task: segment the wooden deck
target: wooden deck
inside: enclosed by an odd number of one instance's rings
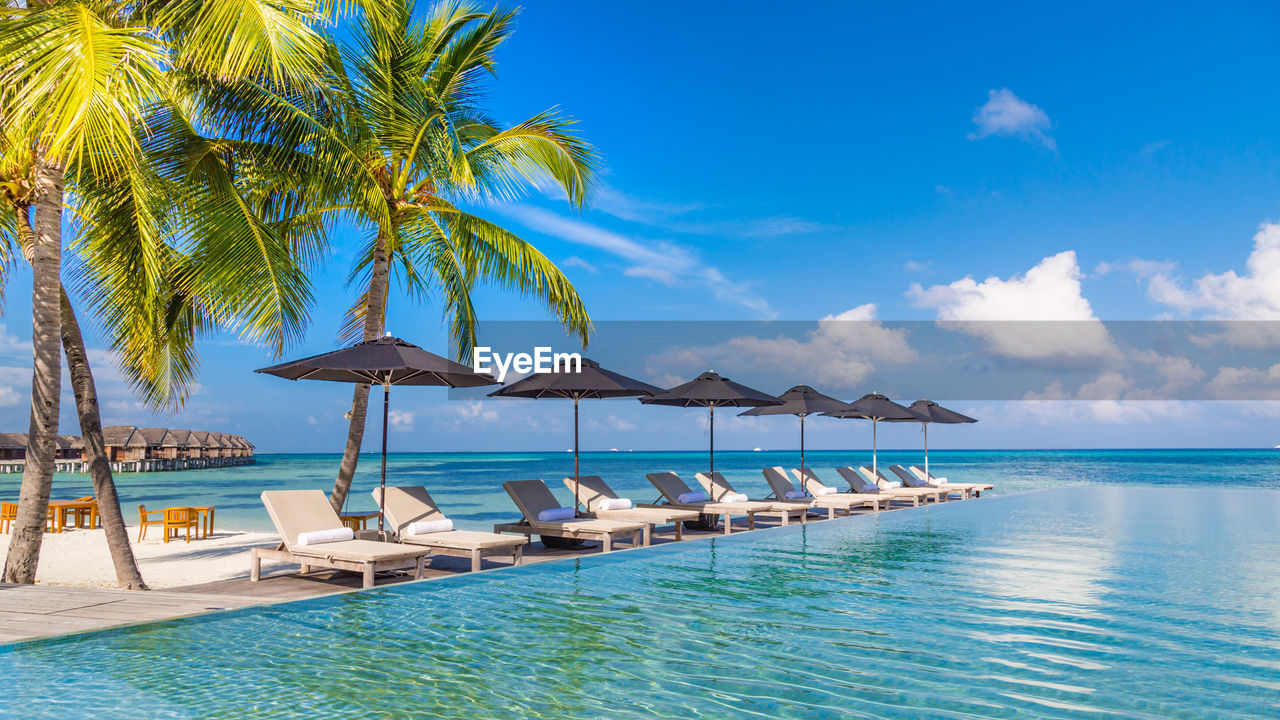
[[[264,575],[259,582],[250,582],[247,577],[147,592],[38,585],[0,585],[0,645],[29,640],[196,615],[214,611],[297,600],[360,590],[360,574],[325,569],[299,576],[294,569]],[[548,549],[536,541],[525,549],[524,563],[538,563],[599,553],[599,543],[587,542],[583,549]],[[432,555],[423,582],[469,571],[469,559]],[[376,586],[413,581],[411,572],[378,574]],[[684,530],[684,542],[724,536],[722,532]],[[484,559],[484,569],[512,569],[509,558],[498,556]],[[652,546],[676,542],[669,526],[651,537]],[[734,524],[734,533],[747,530],[745,518]],[[625,544],[618,552],[630,552]],[[808,522],[821,522],[815,515]]]

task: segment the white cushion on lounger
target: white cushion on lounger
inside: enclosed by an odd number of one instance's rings
[[[439,532],[453,531],[453,524],[451,519],[443,519],[442,520],[424,521],[415,522],[410,524],[407,529],[407,534],[414,535],[421,535]]]
[[[352,540],[354,537],[353,529],[346,527],[323,530],[304,532],[299,534],[297,540],[297,545],[302,546],[306,546],[345,541]]]
[[[541,511],[538,515],[538,520],[544,522],[550,522],[574,519],[576,515],[574,508],[559,507],[561,508],[554,508]]]
[[[630,499],[624,498],[607,498],[600,500],[597,504],[597,509],[602,511],[615,510],[625,510],[633,508],[634,504]]]
[[[834,494],[838,492],[838,489],[833,487],[822,487],[813,489],[812,494],[816,496],[820,496]]]
[[[793,490],[785,493],[784,498],[790,500],[796,500],[805,498],[807,496],[805,492],[798,490]]]
[[[704,492],[688,492],[679,494],[676,500],[680,503],[693,503],[704,502],[708,500],[708,495]]]
[[[733,503],[740,502],[745,502],[749,501],[749,497],[747,495],[740,493],[729,493],[721,498],[720,502],[729,502]]]

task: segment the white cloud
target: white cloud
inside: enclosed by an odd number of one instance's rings
[[[20,405],[24,396],[13,388],[6,385],[0,385],[0,407],[7,407]]]
[[[388,412],[388,428],[391,430],[405,432],[414,430],[414,425],[415,413],[398,409],[390,409]]]
[[[611,187],[606,186],[598,189],[592,203],[592,208],[631,222],[637,222],[681,233],[704,235],[721,235],[741,237],[772,237],[812,233],[826,229],[826,225],[801,218],[783,215],[759,218],[705,221],[682,219],[685,215],[706,208],[702,203],[680,203],[637,197]]]
[[[745,306],[767,319],[775,316],[767,301],[751,291],[751,283],[728,280],[718,268],[703,264],[689,248],[665,241],[639,241],[578,219],[570,218],[530,205],[504,205],[497,207],[498,211],[513,218],[530,229],[571,242],[603,250],[633,263],[624,273],[629,276],[647,278],[671,286],[683,281],[693,281],[711,290],[715,297],[723,302]]]
[[[691,221],[670,223],[663,226],[668,229],[684,233],[706,235],[721,235],[737,237],[775,237],[816,233],[828,228],[824,224],[791,216],[774,216],[770,217],[743,220],[723,221]]]
[[[970,275],[946,285],[934,285],[927,289],[917,282],[912,284],[906,295],[918,306],[936,310],[938,320],[954,324],[955,329],[984,339],[992,351],[1004,357],[1027,360],[1072,360],[1108,357],[1115,354],[1116,349],[1105,326],[1098,320],[1082,291],[1080,271],[1074,251],[1065,251],[1044,259],[1025,273],[1004,279],[992,276],[979,283]],[[1055,322],[1009,322],[1005,321],[1059,321]]]
[[[821,319],[816,329],[803,338],[784,336],[769,338],[747,335],[736,337],[717,345],[675,348],[651,358],[651,367],[669,371],[676,368],[694,372],[711,367],[729,366],[775,373],[780,368],[786,368],[788,377],[805,378],[809,381],[833,389],[850,389],[873,372],[877,363],[902,364],[912,362],[919,357],[909,344],[907,330],[887,328],[876,320],[876,305],[867,304]],[[688,379],[665,375],[659,384],[673,385]]]
[[[1207,274],[1193,280],[1187,285],[1169,271],[1157,273],[1150,278],[1147,295],[1154,301],[1186,315],[1195,315],[1216,319],[1251,320],[1280,320],[1280,224],[1264,223],[1253,237],[1254,248],[1246,261],[1244,274],[1231,270],[1218,274]]]
[[[919,273],[929,270],[932,264],[931,261],[923,261],[909,260],[904,263],[904,271],[911,273]]]
[[[1013,92],[1006,88],[999,90],[990,90],[988,100],[971,119],[978,127],[967,136],[971,140],[979,140],[993,135],[1018,138],[1030,142],[1040,144],[1056,152],[1057,148],[1055,140],[1048,134],[1051,124],[1049,117],[1042,109],[1017,97]]]
[[[1207,389],[1212,396],[1221,400],[1280,400],[1280,363],[1265,369],[1246,367],[1220,367],[1215,376],[1207,385]]]
[[[700,203],[673,203],[659,200],[637,197],[608,186],[598,187],[592,200],[591,207],[624,220],[651,224],[663,219],[697,210],[703,207]]]
[[[1118,272],[1127,272],[1141,279],[1146,279],[1160,275],[1166,275],[1173,272],[1176,268],[1176,263],[1167,260],[1161,261],[1136,258],[1109,262],[1105,261],[1097,264],[1094,269],[1094,275],[1105,275]]]
[[[560,263],[565,267],[576,267],[584,270],[592,274],[598,273],[596,266],[582,258],[575,256],[570,256]]]

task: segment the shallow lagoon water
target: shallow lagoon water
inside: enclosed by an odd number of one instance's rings
[[[762,531],[484,573],[0,649],[8,706],[29,717],[110,715],[125,707],[138,717],[299,717],[320,716],[512,718],[744,717],[1009,718],[1272,718],[1280,700],[1280,491],[1081,486]]]
[[[1071,485],[1265,487],[1280,488],[1280,450],[968,450],[931,452],[931,470],[956,482],[990,481],[998,485],[992,495]],[[265,531],[273,529],[258,496],[265,489],[330,489],[341,457],[336,454],[317,455],[262,455],[253,466],[176,472],[118,474],[116,478],[128,522],[136,522],[136,506],[142,502],[152,509],[178,505],[216,505],[218,528]],[[490,530],[494,523],[512,520],[513,505],[500,486],[507,480],[543,478],[567,505],[572,499],[559,480],[572,473],[571,453],[433,453],[392,455],[387,463],[389,483],[425,485],[459,527]],[[582,454],[582,473],[601,475],[616,489],[638,501],[654,500],[657,494],[643,476],[650,472],[673,469],[694,485],[693,474],[706,469],[706,452],[594,452]],[[798,452],[717,452],[716,465],[741,490],[755,496],[769,493],[760,469],[771,465],[798,466]],[[837,483],[836,466],[871,463],[869,450],[809,451],[806,463],[830,483]],[[346,509],[355,511],[376,509],[369,493],[378,483],[378,456],[364,455]],[[92,493],[87,475],[56,475],[54,498],[73,498]],[[880,452],[880,463],[921,464],[919,450],[889,450]],[[0,475],[0,499],[16,500],[21,475]]]

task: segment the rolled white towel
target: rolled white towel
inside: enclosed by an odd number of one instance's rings
[[[597,504],[597,509],[602,511],[615,510],[623,510],[630,509],[634,507],[632,500],[625,498],[608,498],[600,500]]]
[[[902,487],[902,481],[884,481],[884,487],[888,489],[896,489]]]
[[[705,492],[687,492],[679,494],[676,502],[683,503],[694,503],[705,502],[709,499]]]
[[[797,500],[806,498],[808,496],[803,491],[797,490],[793,490],[785,493],[784,495],[784,499],[793,500]]]
[[[945,485],[943,484],[948,484],[949,480],[945,477],[935,477],[933,480],[934,484]]]
[[[576,513],[574,508],[560,507],[541,511],[538,515],[538,520],[544,522],[554,522],[572,519],[576,517]]]
[[[406,529],[406,533],[410,535],[421,535],[440,532],[445,532],[453,530],[453,524],[451,519],[443,519],[442,520],[422,521],[411,523]]]
[[[812,494],[815,496],[821,496],[835,494],[838,492],[837,488],[831,487],[812,488]]]
[[[353,529],[346,527],[329,529],[299,533],[297,540],[297,545],[302,546],[316,545],[320,544],[352,540],[354,537]]]
[[[728,493],[720,499],[720,502],[747,502],[749,499],[747,495],[740,493]]]

